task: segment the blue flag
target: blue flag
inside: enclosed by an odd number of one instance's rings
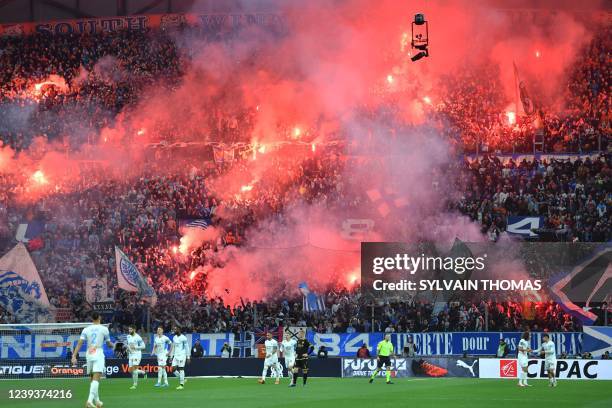
[[[22,323],[31,323],[48,321],[51,317],[50,304],[38,272],[24,244],[20,243],[0,259],[0,306],[14,316]]]
[[[185,228],[195,228],[204,230],[205,229],[211,224],[211,220],[208,218],[190,218],[186,219],[179,219],[179,230]]]
[[[138,292],[142,297],[146,298],[153,305],[155,305],[157,298],[155,291],[148,283],[137,268],[129,259],[126,254],[117,247],[115,247],[117,278],[119,288],[132,292]]]
[[[324,300],[322,296],[310,291],[310,290],[305,282],[301,282],[298,287],[303,295],[303,312],[316,312],[325,310],[325,304]]]

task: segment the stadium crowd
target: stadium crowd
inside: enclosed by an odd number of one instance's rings
[[[610,189],[611,164],[609,155],[603,155],[592,159],[588,157],[571,162],[570,160],[531,161],[523,160],[517,163],[511,158],[505,163],[495,157],[483,157],[466,164],[462,180],[465,187],[465,195],[457,204],[458,209],[481,223],[491,240],[496,241],[505,230],[507,217],[513,215],[545,216],[545,223],[538,233],[552,241],[606,242],[612,238],[611,221],[609,210],[611,204]]]
[[[589,46],[582,50],[579,61],[568,74],[566,87],[563,97],[565,107],[560,114],[558,109],[547,107],[543,97],[539,97],[538,83],[530,83],[530,97],[537,102],[537,112],[530,116],[508,115],[508,103],[505,99],[503,87],[500,81],[499,67],[495,64],[485,65],[476,69],[470,68],[447,74],[439,85],[445,88],[444,98],[432,107],[434,115],[440,122],[439,129],[458,144],[463,151],[470,152],[534,153],[534,134],[542,133],[544,146],[537,146],[537,151],[550,153],[569,152],[578,153],[607,150],[610,134],[610,67],[608,63],[612,29],[609,25],[599,28]],[[548,103],[553,105],[559,101]]]
[[[96,177],[96,168],[83,175],[81,183],[61,194],[51,194],[34,203],[15,203],[16,183],[9,174],[0,174],[0,254],[15,244],[16,227],[25,220],[45,224],[39,239],[28,244],[51,303],[58,308],[72,310],[70,320],[83,320],[90,307],[83,292],[84,278],[106,277],[109,289],[116,287],[114,248],[118,245],[147,277],[159,296],[148,317],[146,304],[131,293],[110,291],[115,300],[113,326],[118,331],[131,323],[171,326],[179,323],[186,331],[213,332],[251,330],[260,325],[308,326],[321,332],[386,331],[520,330],[527,326],[535,330],[574,331],[580,324],[554,303],[492,302],[453,301],[434,313],[434,304],[414,302],[370,304],[357,292],[334,287],[326,295],[327,310],[317,314],[304,313],[301,298],[281,298],[266,302],[248,302],[228,306],[222,299],[205,298],[206,273],[191,277],[193,269],[206,265],[219,266],[215,254],[219,247],[242,244],[245,230],[258,221],[279,213],[297,197],[306,201],[323,200],[330,206],[350,205],[342,194],[341,162],[335,153],[305,161],[298,171],[292,171],[280,158],[274,170],[289,174],[283,180],[261,177],[256,199],[216,196],[208,182],[242,166],[240,159],[170,176],[150,173],[135,181]],[[0,141],[17,151],[26,150],[38,135],[54,141],[70,135],[69,145],[85,142],[77,138],[88,129],[100,129],[112,122],[119,112],[137,102],[140,90],[153,81],[174,84],[190,61],[165,32],[122,32],[88,35],[0,37]],[[537,215],[546,217],[541,239],[565,241],[602,242],[612,239],[610,215],[610,154],[602,153],[593,159],[505,162],[491,154],[458,165],[463,198],[448,205],[478,222],[494,242],[505,232],[507,215]],[[510,128],[504,121],[501,87],[487,86],[497,75],[493,67],[446,77],[444,102],[435,108],[434,117],[447,124],[444,132],[466,152],[479,150],[532,152],[533,124],[524,122]],[[542,125],[546,138],[545,151],[606,152],[609,133],[609,28],[596,36],[581,63],[569,77],[567,101],[571,111],[564,115],[545,112]],[[207,219],[223,232],[214,240],[183,254],[180,250],[180,223],[190,219]],[[67,91],[57,91],[54,86],[42,89],[43,96],[25,97],[33,85],[55,74],[70,84]],[[242,126],[222,117],[216,124],[219,134],[240,140]],[[219,217],[217,211],[221,204],[241,217]],[[9,322],[13,318],[0,309],[0,321]]]

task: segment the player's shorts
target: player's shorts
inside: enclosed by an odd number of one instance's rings
[[[278,362],[278,358],[277,356],[273,356],[265,359],[264,364],[266,366],[273,366],[277,364]]]
[[[103,356],[102,358],[98,358],[89,360],[89,358],[86,362],[87,370],[87,374],[100,373],[104,373],[105,371],[105,360]]]
[[[186,360],[186,356],[174,356],[172,360],[172,364],[170,364],[174,367],[177,367],[184,368]]]
[[[523,368],[527,367],[528,365],[528,358],[526,357],[518,357],[518,365]]]
[[[167,354],[158,354],[157,357],[158,366],[166,366],[168,357]]]
[[[387,368],[389,368],[391,367],[391,363],[390,356],[379,356],[378,359],[377,364],[377,368],[382,368],[383,366]]]
[[[308,368],[308,358],[303,358],[301,359],[296,359],[294,366],[294,368],[302,369],[303,370],[307,370]]]
[[[545,359],[544,364],[546,372],[547,371],[556,370],[556,367],[557,363],[556,359]]]
[[[133,356],[128,356],[128,367],[136,367],[140,365],[141,357],[142,356],[137,356],[131,357]]]
[[[287,368],[291,368],[295,366],[296,359],[295,361],[295,356],[291,357],[285,357],[285,364]]]

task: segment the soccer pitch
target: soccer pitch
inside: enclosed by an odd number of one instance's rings
[[[387,385],[381,378],[369,385],[366,379],[310,378],[307,387],[302,387],[300,378],[297,388],[288,388],[288,379],[284,378],[280,385],[276,385],[270,380],[264,385],[257,384],[256,379],[189,378],[184,390],[175,390],[178,381],[172,377],[169,388],[153,388],[156,379],[150,378],[146,380],[141,379],[137,390],[129,390],[131,379],[110,379],[101,381],[100,394],[105,408],[140,408],[163,407],[189,408],[194,407],[234,408],[263,407],[287,407],[291,406],[312,408],[319,407],[342,408],[373,407],[468,407],[472,408],[529,407],[612,407],[612,388],[607,381],[560,381],[558,388],[550,388],[545,380],[531,380],[531,388],[520,388],[511,380],[461,379],[457,378],[439,379],[395,379],[393,385]],[[0,381],[0,408],[33,407],[83,407],[88,393],[88,380],[12,380]],[[72,391],[72,398],[68,400],[21,400],[9,399],[9,389],[56,389]]]

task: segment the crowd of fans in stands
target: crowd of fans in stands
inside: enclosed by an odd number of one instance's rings
[[[611,239],[610,196],[610,155],[603,155],[594,159],[586,158],[573,161],[531,161],[523,160],[518,163],[511,159],[505,163],[498,159],[485,157],[466,164],[466,170],[463,175],[464,196],[457,204],[458,209],[483,225],[492,241],[496,241],[505,230],[507,217],[513,215],[545,217],[545,222],[538,233],[552,241],[605,242]]]
[[[50,195],[33,204],[15,203],[11,175],[0,175],[0,254],[12,247],[17,226],[24,220],[45,222],[42,245],[30,249],[53,307],[72,309],[72,320],[83,320],[90,307],[82,290],[85,278],[107,277],[109,289],[115,287],[114,247],[118,244],[148,278],[159,298],[151,312],[151,325],[181,325],[186,331],[213,332],[250,330],[259,325],[285,325],[308,326],[320,332],[387,331],[519,330],[529,325],[533,330],[574,331],[580,326],[556,304],[511,302],[449,302],[441,312],[428,302],[368,303],[357,293],[335,288],[326,295],[327,311],[316,314],[303,313],[301,298],[226,305],[223,300],[204,297],[205,275],[192,279],[189,273],[202,264],[214,264],[217,247],[241,244],[246,229],[260,219],[277,214],[297,196],[306,201],[324,199],[330,207],[351,205],[342,195],[341,164],[335,154],[305,161],[298,172],[288,171],[283,187],[263,176],[256,199],[223,198],[224,207],[238,211],[243,215],[228,222],[215,214],[222,199],[210,193],[207,182],[228,171],[226,163],[173,176],[145,175],[136,181],[105,180],[95,176],[69,193]],[[448,205],[478,222],[493,242],[504,233],[508,215],[538,215],[546,218],[540,236],[546,240],[600,242],[612,239],[610,212],[610,154],[606,153],[609,133],[609,66],[610,32],[607,28],[594,39],[583,62],[570,74],[567,114],[544,113],[543,124],[547,151],[604,151],[593,159],[505,162],[491,155],[459,164],[459,185],[465,190],[462,198]],[[43,135],[51,141],[63,137],[78,138],[79,129],[100,129],[113,121],[115,115],[138,100],[139,91],[153,81],[176,82],[188,61],[169,35],[156,31],[126,32],[104,34],[0,38],[0,141],[18,151],[28,148],[35,136]],[[504,124],[502,91],[483,79],[498,75],[492,67],[453,75],[443,80],[448,94],[432,115],[445,124],[444,131],[466,151],[484,150],[531,151],[534,128],[527,122],[511,127]],[[191,218],[211,218],[224,234],[187,254],[177,254],[180,220]],[[115,290],[114,325],[117,329],[133,322],[144,326],[148,318],[146,305],[131,294]],[[38,101],[23,97],[24,92],[53,73],[73,85],[67,93],[45,88],[45,97]],[[239,133],[238,126],[222,119],[217,127],[229,134]],[[64,113],[83,118],[79,123],[66,122]],[[0,310],[0,320],[10,322],[12,318]],[[275,171],[286,171],[281,159]],[[242,166],[239,159],[230,166]],[[67,145],[84,141],[68,140]]]

